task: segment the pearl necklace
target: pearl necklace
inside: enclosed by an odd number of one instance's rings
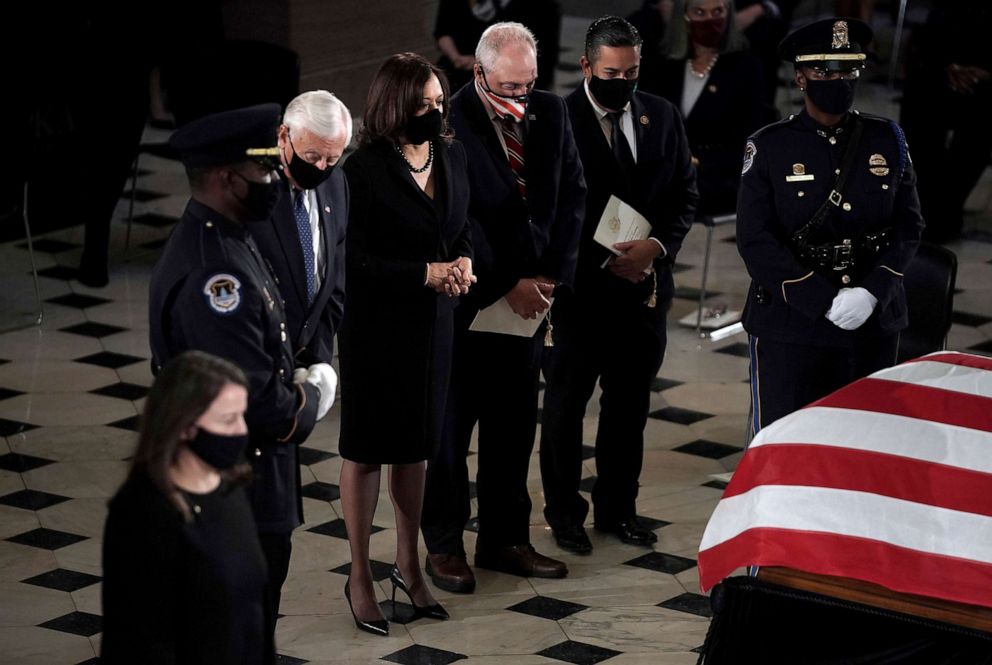
[[[433,142],[429,142],[429,152],[427,160],[423,166],[419,168],[414,167],[403,152],[399,145],[393,144],[397,152],[403,159],[411,173],[418,174],[425,172],[431,167],[434,156]]]
[[[716,53],[710,61],[702,73],[697,73],[692,66],[692,59],[687,59],[688,72],[694,77],[698,79],[703,79],[707,78],[710,72],[718,60],[719,53]]]

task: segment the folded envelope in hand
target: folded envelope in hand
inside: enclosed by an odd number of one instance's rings
[[[629,205],[614,195],[609,200],[602,215],[593,237],[595,241],[615,254],[620,256],[621,252],[613,247],[615,243],[647,239],[652,227],[646,218]]]
[[[534,319],[524,319],[514,312],[504,297],[479,312],[471,324],[469,330],[480,332],[487,332],[525,337],[533,337],[550,310],[546,310]],[[553,304],[554,298],[549,299]]]

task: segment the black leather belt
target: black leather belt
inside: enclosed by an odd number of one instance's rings
[[[887,228],[876,232],[865,234],[856,240],[845,239],[839,244],[806,245],[801,249],[799,258],[809,267],[825,269],[833,271],[844,271],[852,269],[862,262],[875,256],[891,244],[891,229]]]

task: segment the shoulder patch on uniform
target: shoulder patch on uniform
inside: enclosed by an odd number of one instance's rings
[[[237,311],[242,301],[240,279],[228,273],[219,273],[211,276],[207,279],[202,291],[210,308],[219,314],[226,315],[232,314]]]
[[[756,144],[750,139],[745,146],[742,175],[746,174],[751,167],[755,156],[757,152]]]

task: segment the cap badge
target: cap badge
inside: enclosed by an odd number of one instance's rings
[[[849,41],[849,31],[847,21],[839,20],[833,23],[832,40],[831,48],[833,49],[848,48],[850,46]]]
[[[805,175],[805,166],[801,163],[793,164],[793,175]]]

